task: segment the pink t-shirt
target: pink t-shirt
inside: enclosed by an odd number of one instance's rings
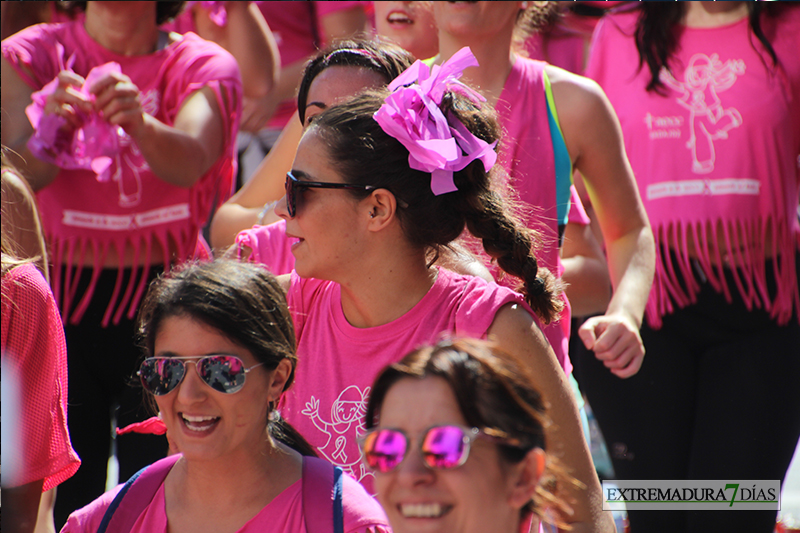
[[[20,486],[40,479],[44,480],[43,491],[49,490],[70,477],[78,470],[80,460],[71,445],[67,424],[67,396],[68,386],[66,345],[62,323],[52,294],[44,277],[31,262],[11,269],[2,278],[2,338],[1,345],[4,386],[9,387],[13,382],[18,395],[13,404],[18,405],[18,415],[12,420],[3,419],[3,424],[14,424],[11,437],[19,439],[14,442],[3,442],[3,486]]]
[[[633,37],[638,9],[605,17],[596,28],[587,74],[602,86],[619,117],[627,151],[658,246],[659,259],[647,309],[648,323],[657,328],[663,315],[694,302],[700,287],[689,258],[697,256],[710,283],[730,300],[732,290],[738,290],[748,306],[764,307],[783,324],[800,310],[795,255],[800,247],[800,227],[797,214],[800,179],[798,160],[800,145],[800,10],[791,6],[775,17],[762,16],[762,27],[780,61],[778,69],[749,28],[748,18],[716,28],[681,28],[679,47],[671,63],[672,75],[663,70],[664,96],[644,90],[651,76],[648,68],[638,69],[638,56]],[[706,250],[688,250],[687,237],[692,236],[695,242],[731,242],[732,235],[743,235],[754,247],[746,252],[731,253],[727,258],[711,258]],[[770,248],[780,260],[774,261],[777,291],[767,296],[765,262]],[[736,268],[735,287],[729,287],[717,265],[725,262]],[[665,255],[670,249],[678,258],[676,267]],[[772,242],[767,242],[767,228],[771,228]]]
[[[292,240],[286,234],[286,221],[283,219],[267,226],[255,226],[249,229],[241,231],[237,236],[235,241],[240,251],[243,246],[249,247],[252,251],[250,261],[265,265],[269,271],[276,275],[289,274],[294,268],[295,259],[291,251]]]
[[[284,490],[243,526],[236,533],[307,533],[304,515],[302,485],[302,478]],[[366,493],[365,489],[349,476],[343,476],[342,496],[344,533],[391,533],[385,514],[376,500]],[[93,533],[97,531],[104,514],[123,484],[116,487],[85,507],[71,514],[60,533]],[[169,530],[166,512],[165,490],[162,482],[152,501],[139,517],[129,533],[165,533]]]
[[[390,323],[370,328],[357,328],[348,323],[341,306],[341,287],[334,282],[301,278],[293,271],[288,299],[298,338],[298,362],[295,384],[283,395],[280,405],[281,413],[311,444],[321,457],[339,466],[372,491],[372,476],[362,464],[357,438],[364,433],[364,418],[367,401],[373,380],[386,365],[399,361],[403,356],[421,345],[434,342],[444,334],[484,338],[499,309],[510,303],[520,304],[533,315],[520,294],[480,278],[459,275],[439,268],[437,278],[432,288],[410,311]]]
[[[133,249],[139,269],[127,287],[122,287],[110,303],[103,324],[119,321],[125,311],[130,319],[135,315],[138,301],[144,291],[151,250],[155,246],[164,249],[164,257],[170,256],[166,249],[169,243],[176,247],[179,261],[192,258],[202,240],[201,229],[208,219],[215,199],[222,202],[231,194],[236,170],[235,140],[241,114],[242,88],[238,66],[230,54],[215,44],[188,32],[182,39],[148,55],[124,57],[103,47],[88,36],[81,20],[58,24],[42,24],[30,27],[2,41],[2,55],[32,89],[38,90],[54,79],[71,57],[74,72],[85,77],[92,68],[114,61],[140,90],[144,111],[171,127],[185,100],[197,90],[207,86],[214,92],[223,123],[224,145],[221,156],[192,188],[184,188],[170,184],[155,175],[134,142],[126,135],[120,138],[121,148],[111,166],[111,179],[102,182],[92,170],[61,170],[54,181],[37,194],[45,231],[52,252],[54,292],[65,320],[79,322],[93,292],[93,285],[82,296],[70,284],[78,277],[61,279],[61,265],[79,264],[85,249],[94,247],[95,268],[101,268],[103,259],[111,247]]]

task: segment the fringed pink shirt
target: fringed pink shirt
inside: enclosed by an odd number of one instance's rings
[[[665,96],[644,90],[651,76],[647,67],[637,71],[639,60],[633,37],[638,10],[606,17],[596,28],[587,74],[602,86],[619,116],[627,151],[657,242],[658,261],[646,315],[651,326],[660,327],[662,316],[695,302],[701,284],[691,264],[699,265],[711,285],[731,302],[732,291],[738,291],[749,308],[762,308],[783,325],[799,310],[796,255],[800,247],[800,225],[798,219],[800,128],[800,9],[787,8],[776,18],[762,16],[762,26],[780,61],[778,68],[750,29],[747,18],[716,28],[679,28],[680,45],[671,64],[672,73],[662,72]],[[770,293],[767,289],[767,261],[770,257],[777,287]],[[724,279],[727,269],[734,277],[733,287]]]
[[[182,188],[165,182],[154,174],[133,141],[124,134],[121,139],[122,146],[111,167],[111,179],[102,182],[92,170],[61,170],[55,180],[37,194],[53,261],[53,287],[64,321],[78,323],[87,308],[109,251],[113,248],[121,258],[126,250],[133,250],[133,272],[127,287],[118,282],[103,319],[103,325],[119,322],[124,314],[132,319],[145,288],[153,248],[160,248],[165,259],[175,250],[178,261],[209,254],[200,232],[211,212],[214,201],[222,202],[231,195],[236,169],[235,139],[241,114],[242,90],[240,73],[234,58],[220,47],[191,33],[151,55],[123,56],[101,47],[86,32],[81,21],[58,24],[43,24],[30,27],[2,41],[2,55],[30,87],[37,91],[55,78],[63,66],[71,63],[73,71],[84,77],[93,67],[116,61],[140,90],[144,111],[171,127],[185,100],[200,88],[209,87],[215,93],[223,121],[225,134],[223,154],[192,188]],[[92,281],[84,294],[75,294],[81,269],[80,265],[93,267]],[[88,249],[94,258],[93,265],[84,264]],[[66,275],[62,275],[62,266],[67,266]]]

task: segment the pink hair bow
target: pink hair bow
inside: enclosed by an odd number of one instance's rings
[[[28,141],[27,145],[33,155],[42,160],[66,169],[82,169],[91,170],[97,174],[98,181],[109,181],[111,173],[110,169],[114,158],[120,151],[120,136],[124,135],[120,127],[110,125],[97,111],[89,113],[78,111],[78,116],[82,123],[76,130],[66,133],[62,128],[68,123],[64,117],[44,112],[47,97],[58,89],[58,78],[45,85],[40,91],[31,94],[32,102],[26,109],[26,114],[35,131]],[[88,90],[100,77],[110,72],[121,72],[121,66],[113,61],[94,68],[89,72],[80,91],[86,97],[94,100],[94,95]],[[71,60],[65,68],[70,69]]]
[[[390,83],[389,89],[393,91],[374,115],[375,119],[386,133],[401,142],[409,152],[409,166],[413,169],[431,173],[431,190],[436,196],[457,190],[453,178],[453,172],[461,170],[477,158],[482,161],[487,172],[496,162],[497,155],[494,149],[498,141],[489,144],[475,136],[456,118],[450,115],[446,117],[439,108],[445,93],[450,90],[471,98],[476,104],[486,100],[481,95],[458,80],[466,67],[478,66],[478,62],[469,48],[465,46],[440,66],[435,64],[432,68],[419,60]]]

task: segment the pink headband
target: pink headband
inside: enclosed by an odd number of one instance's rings
[[[465,46],[440,66],[435,64],[431,69],[419,60],[390,83],[389,88],[392,92],[374,116],[384,132],[401,142],[409,152],[409,166],[413,169],[431,173],[431,190],[436,196],[457,190],[453,180],[453,172],[461,170],[475,159],[480,159],[488,173],[498,157],[494,150],[497,142],[489,144],[475,136],[456,118],[449,114],[447,119],[439,108],[445,93],[450,90],[468,97],[477,104],[486,100],[481,95],[458,80],[465,68],[479,65],[469,48]]]

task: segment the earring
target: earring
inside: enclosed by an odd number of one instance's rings
[[[376,214],[374,208],[370,213],[370,218],[375,218]]]

